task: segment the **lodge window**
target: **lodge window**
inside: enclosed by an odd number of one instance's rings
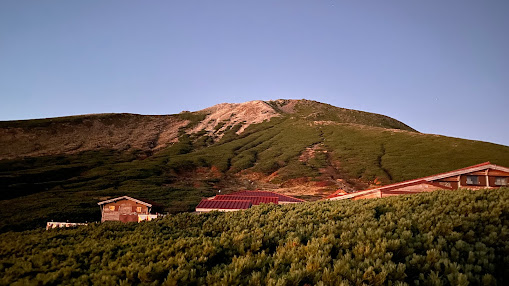
[[[467,176],[467,178],[466,183],[470,185],[477,185],[479,184],[479,180],[478,176]]]
[[[141,213],[142,211],[142,207],[136,207],[136,212]]]
[[[115,206],[109,206],[109,210],[111,211],[115,211]]]
[[[495,185],[498,186],[506,186],[508,183],[508,178],[506,177],[496,177],[495,180]]]

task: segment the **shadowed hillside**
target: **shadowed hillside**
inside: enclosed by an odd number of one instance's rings
[[[0,122],[0,231],[25,229],[40,226],[47,220],[93,221],[99,219],[98,201],[122,195],[148,199],[164,204],[167,211],[173,213],[192,210],[202,197],[243,189],[259,189],[280,192],[306,199],[314,200],[330,194],[339,188],[349,191],[367,188],[373,185],[391,183],[447,171],[487,161],[509,167],[509,147],[490,143],[420,133],[394,119],[381,115],[339,108],[309,100],[277,100],[268,102],[258,101],[236,104],[221,104],[196,112],[183,112],[177,115],[149,116],[126,114],[105,114],[22,121]]]

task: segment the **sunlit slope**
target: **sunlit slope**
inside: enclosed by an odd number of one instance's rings
[[[318,102],[305,100],[277,100],[275,101],[254,101],[236,104],[223,103],[195,112],[186,111],[173,115],[103,114],[82,115],[42,119],[11,121],[0,121],[0,160],[54,155],[73,154],[88,151],[107,150],[132,151],[137,150],[150,155],[176,142],[182,133],[208,135],[215,141],[219,140],[226,132],[234,128],[237,133],[241,133],[248,126],[289,114],[295,117],[308,120],[326,120],[344,123],[354,123],[363,125],[406,130],[413,130],[405,124],[387,116],[365,112],[341,108]]]
[[[192,138],[188,140],[185,154],[169,156],[169,165],[183,163],[198,166],[215,165],[225,172],[235,172],[248,169],[256,172],[269,173],[276,172],[285,179],[301,176],[320,176],[320,169],[337,161],[338,172],[343,172],[350,177],[370,182],[378,178],[388,182],[395,182],[429,175],[488,161],[502,165],[509,165],[509,147],[485,142],[475,141],[394,129],[380,128],[361,125],[330,122],[318,122],[287,116],[249,127],[243,134],[231,136],[226,135],[223,140],[208,147],[195,150],[192,149]],[[304,151],[310,146],[317,146],[322,152],[316,152],[315,157],[307,161],[300,159]],[[175,150],[170,147],[167,151],[159,153],[155,157],[163,157]]]

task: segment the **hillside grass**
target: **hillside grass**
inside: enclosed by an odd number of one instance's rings
[[[302,100],[295,108],[295,112],[299,117],[310,120],[319,121],[329,121],[341,123],[354,124],[376,127],[394,129],[398,129],[407,131],[416,132],[416,130],[401,122],[390,117],[384,115],[349,109],[336,107],[331,105],[307,100]]]
[[[25,230],[44,226],[48,220],[80,222],[100,220],[100,213],[97,202],[113,197],[127,195],[137,198],[153,200],[166,206],[166,211],[171,213],[192,211],[197,203],[201,198],[213,195],[214,191],[206,185],[201,187],[194,187],[182,184],[173,170],[166,166],[165,160],[139,160],[136,152],[128,153],[109,150],[92,151],[66,156],[52,156],[33,158],[22,160],[6,160],[0,161],[0,187],[2,198],[0,202],[0,232]]]
[[[504,166],[509,166],[509,147],[491,143],[434,135],[408,132],[342,125],[322,127],[326,146],[331,149],[344,168],[352,175],[371,180],[377,177],[385,178],[387,183],[407,180],[449,171],[489,161]]]
[[[332,159],[340,163],[341,171],[353,178],[358,178],[371,183],[377,178],[386,183],[398,182],[474,165],[488,161],[505,166],[509,166],[509,147],[490,143],[413,132],[351,124],[317,124],[310,121],[288,115],[248,127],[243,134],[226,136],[222,140],[203,149],[193,149],[192,142],[188,141],[187,151],[170,160],[170,165],[185,163],[192,166],[217,166],[221,171],[234,173],[246,169],[267,174],[277,171],[283,180],[299,177],[316,177],[320,175],[320,168],[326,166],[328,158],[319,156],[308,162],[300,162],[298,158],[306,148],[319,144],[331,155]],[[167,156],[175,149],[169,149],[155,156]]]
[[[200,215],[181,213],[151,222],[122,224],[117,222],[90,225],[73,229],[37,230],[20,233],[0,233],[0,285],[48,284],[153,285],[407,285],[505,285],[509,282],[509,188],[497,190],[460,191],[441,191],[380,199],[353,201],[327,201],[289,205],[260,205],[244,211],[229,213],[214,212]]]
[[[84,124],[85,121],[95,121],[99,120],[103,121],[108,124],[122,125],[127,119],[134,118],[138,119],[143,117],[137,114],[125,113],[104,113],[100,114],[95,114],[79,115],[60,117],[46,118],[36,119],[20,120],[4,121],[0,121],[0,128],[21,128],[27,130],[37,128],[46,128],[50,127],[57,128],[61,127],[63,125],[79,125]],[[150,117],[157,117],[157,115],[153,115]]]

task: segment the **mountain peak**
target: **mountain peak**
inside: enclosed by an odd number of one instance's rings
[[[239,125],[238,134],[242,133],[246,128],[253,124],[261,123],[274,117],[278,117],[290,114],[295,117],[301,119],[319,122],[325,122],[362,125],[392,129],[397,129],[415,132],[416,130],[399,121],[384,115],[342,108],[319,102],[305,99],[278,99],[276,100],[264,101],[258,100],[241,103],[222,103],[196,112],[206,115],[204,119],[190,130],[186,133],[195,133],[204,130],[208,133],[220,138],[224,131],[234,126]]]
[[[206,117],[187,133],[194,133],[204,130],[209,133],[213,133],[215,132],[221,134],[227,129],[240,124],[241,126],[237,132],[238,134],[243,132],[249,125],[260,123],[266,120],[269,120],[274,117],[280,116],[280,113],[277,111],[265,101],[257,100],[241,103],[221,103],[197,112],[206,114]]]
[[[223,103],[195,112],[183,112],[179,114],[155,116],[130,114],[101,114],[30,120],[0,122],[0,160],[18,157],[76,153],[89,150],[107,149],[120,150],[147,150],[151,152],[161,150],[178,141],[182,131],[188,134],[200,133],[209,135],[214,141],[221,139],[226,132],[234,130],[238,134],[243,133],[249,126],[271,120],[276,117],[298,121],[296,124],[352,124],[391,129],[397,129],[415,132],[415,130],[401,122],[387,116],[342,108],[310,100],[279,99],[266,101],[257,100],[240,103]]]

